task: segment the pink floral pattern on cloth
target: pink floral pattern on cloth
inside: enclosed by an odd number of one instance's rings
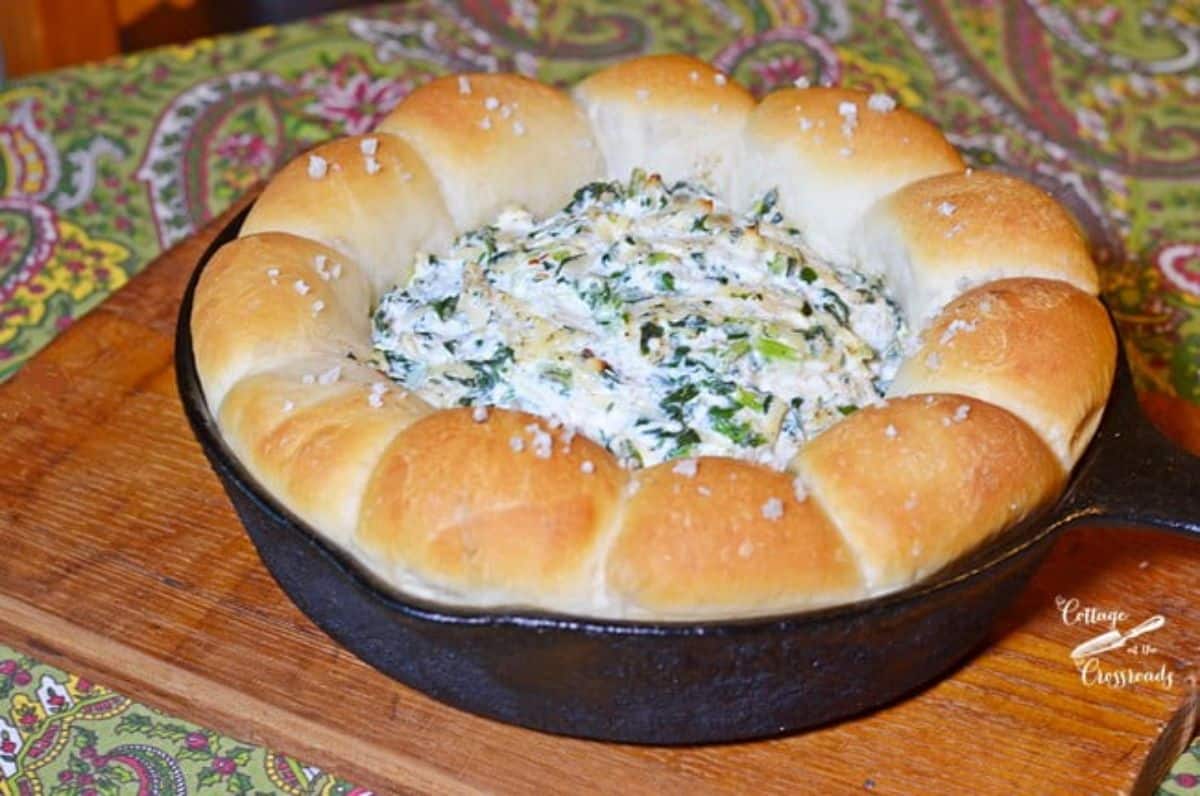
[[[0,381],[10,376],[58,333],[300,151],[332,136],[365,131],[415,87],[446,72],[509,69],[566,86],[611,61],[650,51],[685,51],[710,60],[760,94],[802,78],[888,93],[940,124],[973,165],[1015,173],[1045,188],[1074,212],[1101,266],[1106,300],[1120,324],[1141,388],[1200,405],[1200,93],[1200,11],[1194,3],[1131,5],[1100,0],[961,3],[944,0],[686,0],[671,2],[527,0],[413,0],[276,28],[266,28],[21,79],[0,89]],[[1200,767],[1195,749],[1163,785],[1163,792],[1200,795]]]

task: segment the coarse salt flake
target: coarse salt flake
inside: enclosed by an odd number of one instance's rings
[[[953,418],[954,422],[959,423],[964,422],[968,417],[971,409],[970,405],[964,403],[959,405],[956,409]]]
[[[489,412],[486,406],[475,406],[472,411],[472,419],[477,423],[482,423],[487,421]]]
[[[793,493],[798,502],[806,501],[808,493],[806,485],[801,477],[795,477],[792,482]]]
[[[971,332],[975,330],[976,326],[976,322],[959,319],[954,319],[947,327],[939,339],[939,344],[945,346],[955,338],[959,332]]]
[[[727,78],[725,74],[718,72],[713,76],[714,83],[718,86],[724,86],[727,82]]]
[[[294,409],[295,405],[293,401],[289,400],[284,400],[282,407],[282,411],[286,413],[286,412],[290,412]]]
[[[811,85],[810,79],[806,76],[801,76],[793,81],[793,87],[800,89],[808,89]]]
[[[509,446],[512,451],[519,453],[524,450],[525,444],[523,439],[518,436],[512,436],[509,441]]]
[[[696,476],[698,464],[696,460],[691,458],[679,460],[672,468],[672,472],[679,475],[690,478]]]
[[[884,431],[885,436],[891,439],[895,439],[898,435],[898,431],[893,424],[888,424]]]
[[[937,211],[941,216],[950,217],[955,213],[957,209],[956,205],[948,201],[942,201],[937,207]]]
[[[873,93],[869,98],[867,104],[868,108],[873,111],[882,113],[886,113],[894,110],[897,106],[896,99],[885,93]]]
[[[271,282],[275,284],[278,277],[280,273],[279,269],[275,267],[270,268],[266,269],[266,273]]]
[[[706,486],[700,486],[696,489],[700,495],[706,497],[711,495],[711,490]]]
[[[323,157],[316,155],[310,155],[308,161],[307,173],[310,178],[315,179],[320,179],[326,176],[328,168],[328,161]]]
[[[317,376],[317,383],[323,385],[329,385],[339,381],[341,374],[341,366],[335,366]]]
[[[319,299],[314,301],[312,305],[312,311],[314,316],[320,313],[325,307],[325,302]]]
[[[459,93],[463,95],[467,95],[471,94],[471,87],[469,79],[466,75],[459,75],[457,80]]]
[[[518,136],[524,135],[526,131],[525,127],[521,121],[518,120],[513,122],[512,129],[514,134]]]
[[[480,127],[485,130],[490,130],[492,126],[492,122],[490,118],[486,116],[478,123]]]
[[[764,518],[771,521],[775,521],[781,518],[784,512],[783,501],[776,497],[772,497],[765,502],[761,508],[761,513]]]
[[[585,460],[581,463],[580,468],[581,472],[587,474],[591,474],[595,471],[595,466],[591,460]]]
[[[500,107],[500,102],[495,96],[490,96],[484,99],[484,107],[488,110],[495,110]]]
[[[373,157],[368,157],[365,161],[365,170],[369,175],[373,175],[377,173],[381,170],[381,166],[377,160]]]
[[[532,448],[537,458],[548,459],[552,453],[552,446],[553,442],[550,434],[540,429],[534,429],[532,441]]]
[[[302,296],[306,295],[310,290],[309,286],[303,279],[298,279],[293,283],[293,287],[296,293]]]
[[[368,156],[373,156],[377,153],[379,140],[377,138],[369,137],[361,140],[360,143],[360,150],[363,155]]]

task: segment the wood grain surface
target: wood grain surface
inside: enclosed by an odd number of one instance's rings
[[[1200,646],[1200,546],[1166,534],[1114,529],[1073,531],[1059,540],[1047,563],[977,656],[940,682],[887,709],[806,734],[761,742],[679,749],[625,746],[560,738],[502,725],[445,707],[371,670],[325,636],[286,599],[262,566],[188,429],[176,396],[171,361],[175,316],[186,278],[222,220],[171,252],[60,338],[0,391],[0,639],[56,665],[115,687],[132,697],[241,738],[270,745],[383,792],[632,792],[1119,793],[1152,791],[1196,726],[1196,653]],[[1064,624],[1055,597],[1128,614],[1124,629],[1156,613],[1166,617],[1166,627],[1140,640],[1156,648],[1115,650],[1100,659],[1106,671],[1169,671],[1173,684],[1142,683],[1118,687],[1084,683],[1068,652],[1106,627]]]

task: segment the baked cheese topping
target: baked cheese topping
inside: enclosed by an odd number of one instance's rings
[[[667,185],[657,176],[635,172],[628,184],[600,182],[584,186],[562,212],[541,220],[518,208],[504,211],[494,224],[461,236],[445,255],[419,255],[410,281],[384,295],[375,313],[373,339],[383,370],[439,408],[463,405],[519,409],[559,421],[602,443],[627,466],[646,466],[677,457],[722,454],[784,468],[805,440],[863,405],[877,403],[899,364],[908,333],[900,313],[876,280],[818,261],[775,208],[775,192],[767,193],[745,217],[739,217],[701,185],[684,182]]]

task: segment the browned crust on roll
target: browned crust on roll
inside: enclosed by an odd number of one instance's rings
[[[453,237],[453,227],[437,186],[424,162],[408,144],[393,135],[377,133],[335,139],[295,158],[273,177],[253,206],[240,231],[241,236],[270,231],[287,232],[332,247],[364,266],[376,291],[385,291],[409,275],[416,252],[434,250],[448,245]],[[315,157],[325,164],[323,177],[309,174]]]
[[[222,404],[218,420],[230,445],[259,481],[302,519],[319,528],[341,546],[349,546],[357,527],[363,492],[381,454],[399,432],[433,410],[422,400],[397,387],[376,369],[339,356],[305,357],[279,369],[250,376],[235,384]]]
[[[491,221],[506,205],[518,203],[536,215],[559,210],[579,187],[603,175],[603,163],[585,117],[563,91],[515,74],[472,74],[439,78],[415,90],[377,126],[379,131],[401,136],[420,154],[435,176],[457,230],[467,230]]]
[[[781,89],[765,97],[751,113],[744,132],[742,170],[735,184],[735,200],[744,207],[770,188],[779,188],[779,205],[786,217],[806,233],[812,247],[824,257],[846,258],[851,228],[876,200],[917,179],[964,169],[961,157],[936,126],[907,109],[873,110],[868,93],[838,88]]]
[[[912,183],[881,200],[868,214],[856,243],[859,265],[885,271],[913,327],[920,327],[944,305],[969,288],[992,280],[1023,276],[1063,280],[1092,295],[1098,293],[1098,277],[1085,241],[1068,212],[1043,190],[1016,177],[988,171],[974,171],[970,173],[941,175]]]
[[[216,413],[229,387],[248,373],[268,369],[303,355],[322,352],[342,355],[352,352],[364,359],[371,343],[369,325],[370,289],[362,270],[344,255],[312,241],[278,232],[237,239],[221,247],[206,266],[196,290],[191,320],[195,362],[209,407]],[[322,278],[316,262],[323,256],[330,279]]]
[[[924,333],[922,348],[902,365],[889,390],[894,395],[928,392],[958,393],[990,401],[1019,416],[1037,431],[1069,470],[1082,453],[1098,423],[1112,384],[1116,358],[1116,338],[1107,314],[1099,300],[1063,282],[1037,279],[1015,279],[993,282],[964,294],[947,306]]]
[[[358,542],[382,560],[414,572],[434,588],[444,590],[472,602],[492,600],[546,606],[589,606],[596,541],[614,520],[625,475],[610,453],[584,437],[571,437],[527,413],[493,410],[479,423],[470,409],[453,409],[432,414],[401,433],[380,459],[364,500]],[[538,434],[549,434],[549,455],[539,455]]]
[[[932,174],[961,171],[963,167],[961,156],[936,126],[918,114],[900,106],[885,112],[869,108],[871,94],[839,87],[815,87],[802,89],[784,89],[773,92],[762,100],[752,115],[747,134],[753,141],[769,146],[787,146],[799,160],[811,165],[824,176],[848,176],[889,182],[899,186]],[[852,103],[856,108],[852,125],[841,111],[843,103]]]
[[[697,460],[694,475],[680,474],[677,462],[667,462],[636,474],[637,490],[627,501],[622,533],[616,538],[607,562],[607,577],[610,589],[631,615],[649,615],[679,618],[777,612],[823,605],[858,597],[863,586],[855,558],[820,507],[812,499],[799,500],[792,476],[757,465],[728,458],[706,457]]]
[[[709,113],[713,103],[728,105],[730,109],[748,109],[754,105],[753,97],[748,90],[706,62],[688,55],[669,53],[643,56],[622,61],[595,72],[576,85],[575,92],[595,100],[628,102],[652,111],[668,109],[700,109]]]
[[[855,553],[871,594],[902,587],[950,562],[996,532],[1022,519],[1057,495],[1066,476],[1060,464],[1032,428],[1003,409],[969,397],[952,395],[920,395],[889,400],[884,406],[862,409],[821,434],[801,451],[797,462],[814,496],[827,511]]]

